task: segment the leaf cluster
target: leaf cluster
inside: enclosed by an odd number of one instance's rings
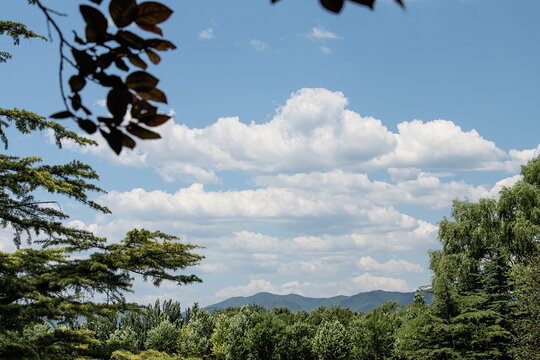
[[[334,13],[340,13],[344,5],[345,0],[320,0],[320,4],[327,10]],[[373,9],[376,0],[348,0],[357,4],[368,7],[371,9]],[[403,0],[393,0],[403,8],[405,7]],[[271,0],[272,3],[275,3],[280,0]]]

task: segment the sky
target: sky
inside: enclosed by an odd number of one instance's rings
[[[113,215],[97,214],[66,199],[60,205],[72,216],[67,222],[118,242],[131,228],[146,228],[179,236],[184,242],[205,246],[197,251],[206,257],[199,266],[185,270],[200,276],[204,282],[181,287],[167,281],[157,288],[136,278],[135,292],[126,299],[145,304],[158,298],[179,300],[184,307],[197,302],[204,306],[235,296],[247,296],[262,291],[318,297],[349,295],[372,290],[412,291],[430,282],[428,249],[438,249],[437,222],[449,215],[453,199],[496,197],[500,188],[519,181],[520,166],[540,153],[540,24],[537,20],[540,2],[533,0],[514,2],[498,0],[407,0],[405,12],[391,0],[378,0],[374,11],[348,2],[340,15],[328,13],[314,0],[283,0],[272,6],[269,0],[236,0],[162,1],[175,12],[163,25],[164,35],[178,46],[176,51],[162,53],[162,63],[147,70],[161,79],[158,87],[168,95],[168,104],[159,108],[174,118],[158,129],[163,139],[138,143],[136,148],[116,156],[99,137],[100,146],[82,149],[68,142],[59,151],[46,132],[29,136],[11,132],[9,154],[21,156],[40,155],[48,164],[78,159],[94,167],[107,194],[93,194],[93,199],[112,209]],[[0,36],[0,49],[13,53],[13,59],[0,67],[2,108],[24,108],[46,116],[62,109],[58,83],[58,40],[53,32],[52,41],[28,40],[15,47],[7,36]],[[21,22],[40,34],[48,35],[47,25],[39,11],[23,1],[1,4],[2,19]],[[46,5],[69,15],[57,18],[69,38],[72,28],[82,33],[82,21],[75,2],[48,0]],[[106,94],[96,87],[82,93],[94,112],[107,114],[102,102]],[[9,230],[0,232],[0,251],[13,250]],[[63,120],[64,126],[80,131],[70,120]]]

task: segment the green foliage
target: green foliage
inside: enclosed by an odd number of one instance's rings
[[[170,354],[177,353],[178,351],[179,330],[172,324],[167,320],[163,320],[160,324],[148,331],[147,340],[146,338],[145,346],[146,348],[163,352]]]
[[[298,321],[286,327],[281,346],[282,350],[282,359],[287,360],[316,360],[316,355],[313,351],[312,340],[315,335],[317,328],[310,324],[302,321]]]
[[[271,313],[265,313],[253,327],[247,331],[246,338],[246,345],[249,360],[268,360],[275,359],[280,349],[281,341],[281,337],[284,332],[285,327],[284,323]]]
[[[39,38],[43,40],[47,41],[47,38],[32,31],[28,29],[26,25],[19,23],[8,21],[0,20],[0,35],[4,35],[4,33],[12,38],[14,45],[19,45],[21,37],[25,39]],[[0,63],[5,63],[9,59],[13,56],[8,52],[0,51]]]
[[[318,327],[317,332],[313,340],[313,352],[317,355],[319,360],[345,360],[350,358],[352,347],[352,342],[349,334],[344,327],[339,321],[336,320],[332,322],[324,322]]]
[[[217,315],[216,324],[213,331],[211,338],[212,348],[212,355],[217,359],[221,360],[225,359],[225,341],[226,343],[229,328],[229,324],[228,317],[224,314]]]
[[[134,352],[138,350],[137,343],[137,336],[134,330],[130,328],[126,328],[122,329],[118,329],[113,332],[108,339],[106,343],[109,352],[113,352],[117,350],[122,350],[127,351]]]
[[[395,312],[397,305],[395,302],[388,302],[366,314],[355,318],[351,324],[350,329],[353,344],[352,355],[354,359],[363,360],[381,360],[390,358],[395,340],[395,334],[401,323],[398,313]]]
[[[173,355],[158,351],[154,350],[147,350],[142,352],[138,354],[134,354],[128,351],[122,351],[118,350],[113,353],[111,359],[114,360],[187,360],[177,355]]]
[[[181,344],[182,352],[185,353],[206,359],[211,358],[213,346],[211,339],[216,324],[216,320],[209,312],[197,307],[195,311],[190,315],[189,322],[182,337]]]

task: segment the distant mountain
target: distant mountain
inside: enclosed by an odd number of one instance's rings
[[[301,310],[310,311],[320,306],[330,307],[334,306],[347,307],[354,311],[363,312],[368,312],[388,301],[395,301],[400,305],[406,305],[412,303],[414,296],[414,292],[392,292],[380,290],[365,292],[350,296],[338,296],[327,298],[317,298],[305,297],[297,294],[279,295],[266,292],[261,292],[251,296],[245,297],[233,297],[212,305],[207,306],[205,309],[209,311],[216,309],[221,309],[232,306],[241,306],[249,304],[254,304],[259,305],[269,310],[280,306],[284,306],[295,312]],[[430,299],[427,299],[428,304]]]

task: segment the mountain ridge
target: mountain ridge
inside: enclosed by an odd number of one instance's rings
[[[248,296],[235,296],[214,304],[205,307],[206,310],[211,311],[217,309],[222,309],[232,306],[241,306],[251,304],[259,305],[268,310],[281,306],[285,306],[293,312],[301,310],[311,311],[320,306],[330,307],[334,306],[338,306],[360,312],[368,312],[388,301],[395,301],[400,305],[405,305],[410,304],[413,300],[415,292],[400,292],[380,290],[373,290],[366,292],[361,292],[350,296],[342,295],[318,298],[312,297],[308,297],[292,293],[284,295],[273,294],[268,292],[261,292]],[[428,297],[425,302],[430,302]]]

